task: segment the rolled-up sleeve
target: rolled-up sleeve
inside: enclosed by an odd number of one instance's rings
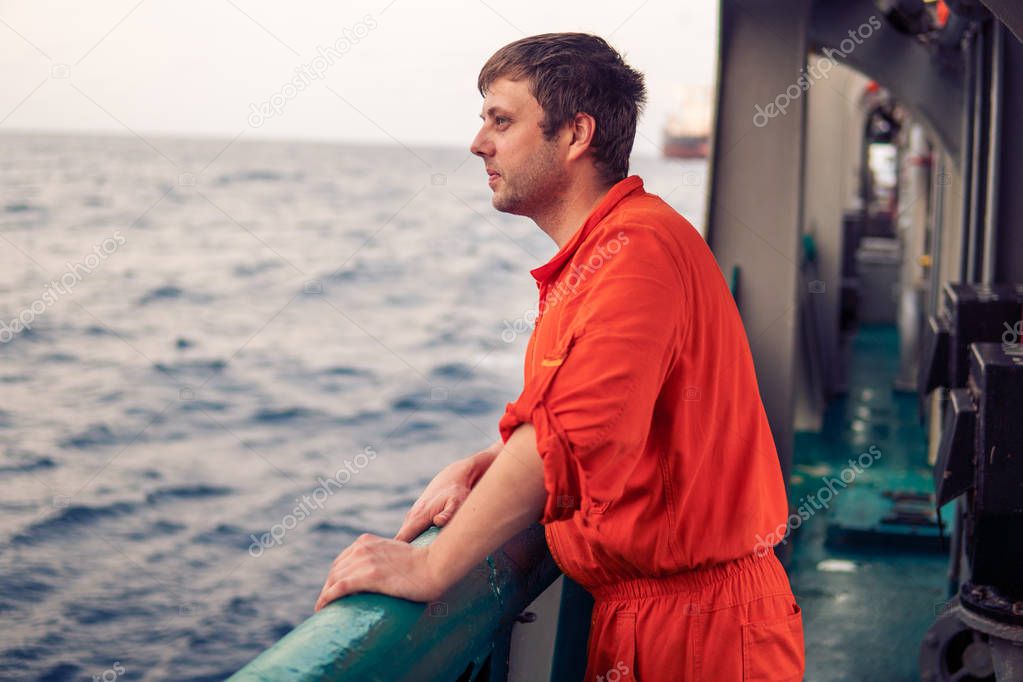
[[[541,358],[516,401],[507,405],[499,426],[502,439],[506,441],[522,423],[531,422],[537,434],[537,448],[542,459],[547,500],[540,522],[544,524],[569,518],[574,514],[601,513],[622,491],[650,433],[655,404],[678,350],[685,298],[679,264],[653,226],[615,226],[597,236],[597,247],[614,239],[620,248],[615,253],[603,248],[600,266],[581,271],[585,276],[570,296],[579,296],[579,305],[562,340]],[[582,262],[591,266],[597,262],[595,256]],[[594,247],[587,255],[599,253]]]

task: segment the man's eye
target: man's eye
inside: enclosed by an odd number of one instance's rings
[[[505,124],[509,122],[509,119],[505,117],[497,116],[499,117],[495,117],[495,120],[496,124],[500,126]]]

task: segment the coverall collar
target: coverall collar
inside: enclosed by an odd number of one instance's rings
[[[631,175],[621,180],[611,187],[603,198],[588,216],[581,228],[577,230],[567,243],[545,264],[530,271],[539,286],[553,279],[572,256],[596,225],[602,221],[618,203],[630,195],[643,192],[643,181],[639,175]]]

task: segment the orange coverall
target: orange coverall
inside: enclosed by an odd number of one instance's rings
[[[540,307],[526,355],[524,390],[514,403],[509,403],[499,425],[503,441],[524,421],[534,424],[548,498],[541,519],[551,553],[562,570],[592,594],[595,600],[589,642],[586,682],[801,680],[804,670],[803,623],[783,566],[762,541],[787,522],[787,497],[774,442],[761,400],[743,323],[712,253],[697,231],[659,197],[644,191],[641,178],[633,175],[615,184],[575,234],[548,263],[531,271],[539,287]]]

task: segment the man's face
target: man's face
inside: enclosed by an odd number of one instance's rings
[[[492,203],[497,210],[532,217],[537,215],[560,196],[567,184],[565,169],[565,151],[559,147],[560,135],[549,141],[545,139],[542,131],[543,111],[539,103],[530,92],[528,82],[499,78],[492,84],[486,94],[481,115],[484,122],[469,149],[484,160],[493,192]]]

